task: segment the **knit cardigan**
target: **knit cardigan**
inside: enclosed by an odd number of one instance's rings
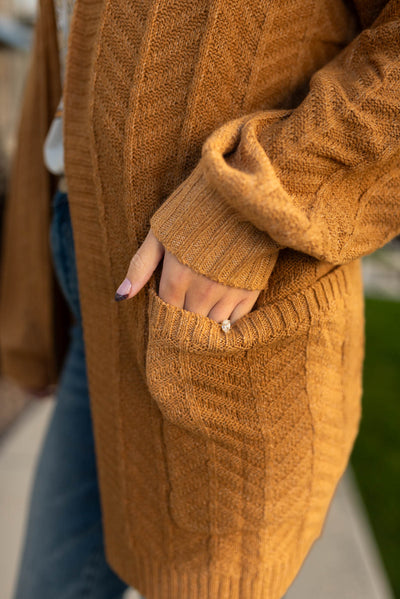
[[[287,590],[320,532],[335,489],[348,461],[360,422],[364,347],[364,312],[360,258],[382,246],[400,232],[399,160],[400,156],[399,80],[400,1],[360,0],[208,0],[200,3],[189,0],[77,0],[71,24],[64,94],[65,163],[76,254],[107,561],[122,578],[149,599],[279,599]],[[11,189],[7,204],[1,295],[1,351],[3,372],[33,387],[57,381],[67,320],[60,322],[62,302],[56,293],[47,246],[48,204],[53,179],[45,174],[39,151],[58,98],[59,87],[51,0],[42,1]],[[261,290],[253,310],[235,322],[226,334],[214,320],[167,303],[157,294],[162,262],[134,299],[115,303],[114,293],[150,227],[169,252],[198,273],[230,286]]]

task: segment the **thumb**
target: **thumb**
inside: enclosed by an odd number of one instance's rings
[[[118,301],[133,297],[144,285],[148,281],[161,259],[164,253],[164,247],[156,237],[151,229],[150,229],[143,243],[132,257],[126,277],[122,282],[118,288],[115,295],[115,300]]]

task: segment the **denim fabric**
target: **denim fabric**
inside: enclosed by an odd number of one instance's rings
[[[70,343],[57,388],[55,405],[41,449],[35,472],[24,542],[15,590],[14,599],[114,599],[121,598],[127,586],[107,565],[104,552],[99,494],[83,340],[73,239],[67,194],[58,190],[52,200],[53,212],[49,238],[56,275],[75,319],[70,331]]]

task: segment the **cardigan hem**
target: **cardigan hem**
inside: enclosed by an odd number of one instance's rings
[[[266,568],[253,575],[243,571],[241,575],[232,575],[221,572],[206,563],[203,569],[176,569],[170,564],[157,561],[154,557],[142,554],[138,551],[131,555],[131,559],[124,562],[115,561],[115,553],[111,556],[107,554],[107,560],[110,566],[123,580],[147,599],[209,599],[241,599],[241,597],[251,597],[251,599],[280,599],[292,583],[299,571],[311,544],[317,539],[313,539],[310,543],[299,543],[295,551],[288,560],[272,563]]]

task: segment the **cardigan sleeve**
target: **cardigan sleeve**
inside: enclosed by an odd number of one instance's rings
[[[342,264],[364,256],[382,246],[400,233],[400,0],[390,0],[373,20],[336,57],[312,75],[307,96],[296,108],[288,110],[261,110],[227,122],[210,134],[203,144],[199,162],[191,173],[157,209],[150,220],[150,226],[161,243],[182,262],[197,272],[227,285],[250,289],[264,289],[281,248],[288,247],[334,264]]]

